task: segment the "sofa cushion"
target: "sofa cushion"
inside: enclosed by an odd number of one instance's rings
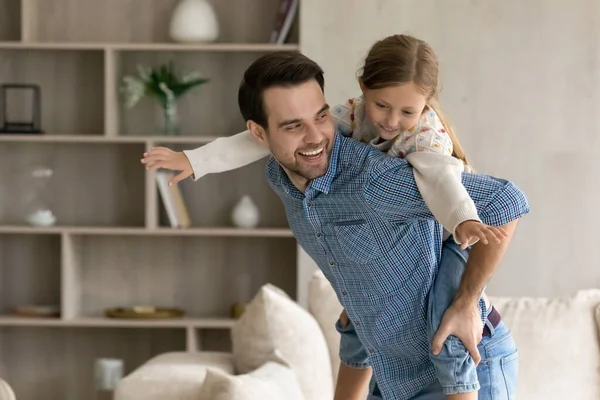
[[[248,305],[245,312],[232,329],[232,345],[234,360],[238,374],[246,374],[258,368],[270,359],[275,352],[279,352],[295,374],[306,400],[331,400],[333,396],[333,384],[331,376],[331,365],[324,336],[315,318],[291,299],[281,290],[272,285],[264,285]]]
[[[319,324],[326,340],[329,352],[332,370],[333,381],[336,382],[340,364],[339,352],[340,346],[340,333],[335,329],[335,325],[343,309],[330,283],[319,269],[313,275],[309,283],[309,290],[308,307],[309,311],[315,318]]]
[[[115,400],[162,400],[166,399],[173,400],[198,400],[206,375],[207,368],[230,374],[234,373],[233,359],[231,353],[211,352],[192,353],[184,352],[163,353],[153,358],[124,378],[117,386],[114,397]]]
[[[217,369],[209,369],[200,395],[199,400],[305,400],[295,374],[285,363],[275,360],[268,361],[257,369],[246,374],[238,375],[227,374]]]
[[[600,399],[600,346],[594,313],[600,303],[600,290],[581,291],[572,297],[542,298],[491,298],[492,302],[508,326],[512,331],[519,350],[519,379],[517,393],[517,398],[532,400]]]

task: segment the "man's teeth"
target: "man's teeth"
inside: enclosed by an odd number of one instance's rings
[[[314,156],[320,154],[323,150],[323,148],[315,150],[306,152],[300,152],[301,155],[308,156]]]

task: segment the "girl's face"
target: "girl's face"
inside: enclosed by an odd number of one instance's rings
[[[410,82],[405,84],[377,89],[367,89],[361,83],[361,88],[364,94],[366,118],[379,132],[382,139],[387,140],[391,140],[403,132],[413,127],[426,107],[427,97],[420,92],[418,87],[414,83]]]

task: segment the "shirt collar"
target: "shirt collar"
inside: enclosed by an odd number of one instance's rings
[[[336,132],[334,137],[334,141],[331,153],[327,172],[323,175],[315,179],[310,182],[307,189],[310,188],[315,189],[323,193],[328,194],[330,190],[337,171],[338,162],[341,143],[341,135]]]

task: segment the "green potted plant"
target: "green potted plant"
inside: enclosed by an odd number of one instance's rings
[[[154,68],[146,68],[138,65],[138,74],[124,76],[121,91],[124,95],[124,103],[126,108],[132,108],[145,96],[155,97],[159,104],[163,112],[164,118],[163,133],[166,135],[177,135],[180,133],[177,109],[177,103],[178,99],[195,87],[196,87],[208,82],[208,79],[201,76],[199,72],[195,71],[180,77],[177,74],[173,66],[172,61],[168,63]]]

